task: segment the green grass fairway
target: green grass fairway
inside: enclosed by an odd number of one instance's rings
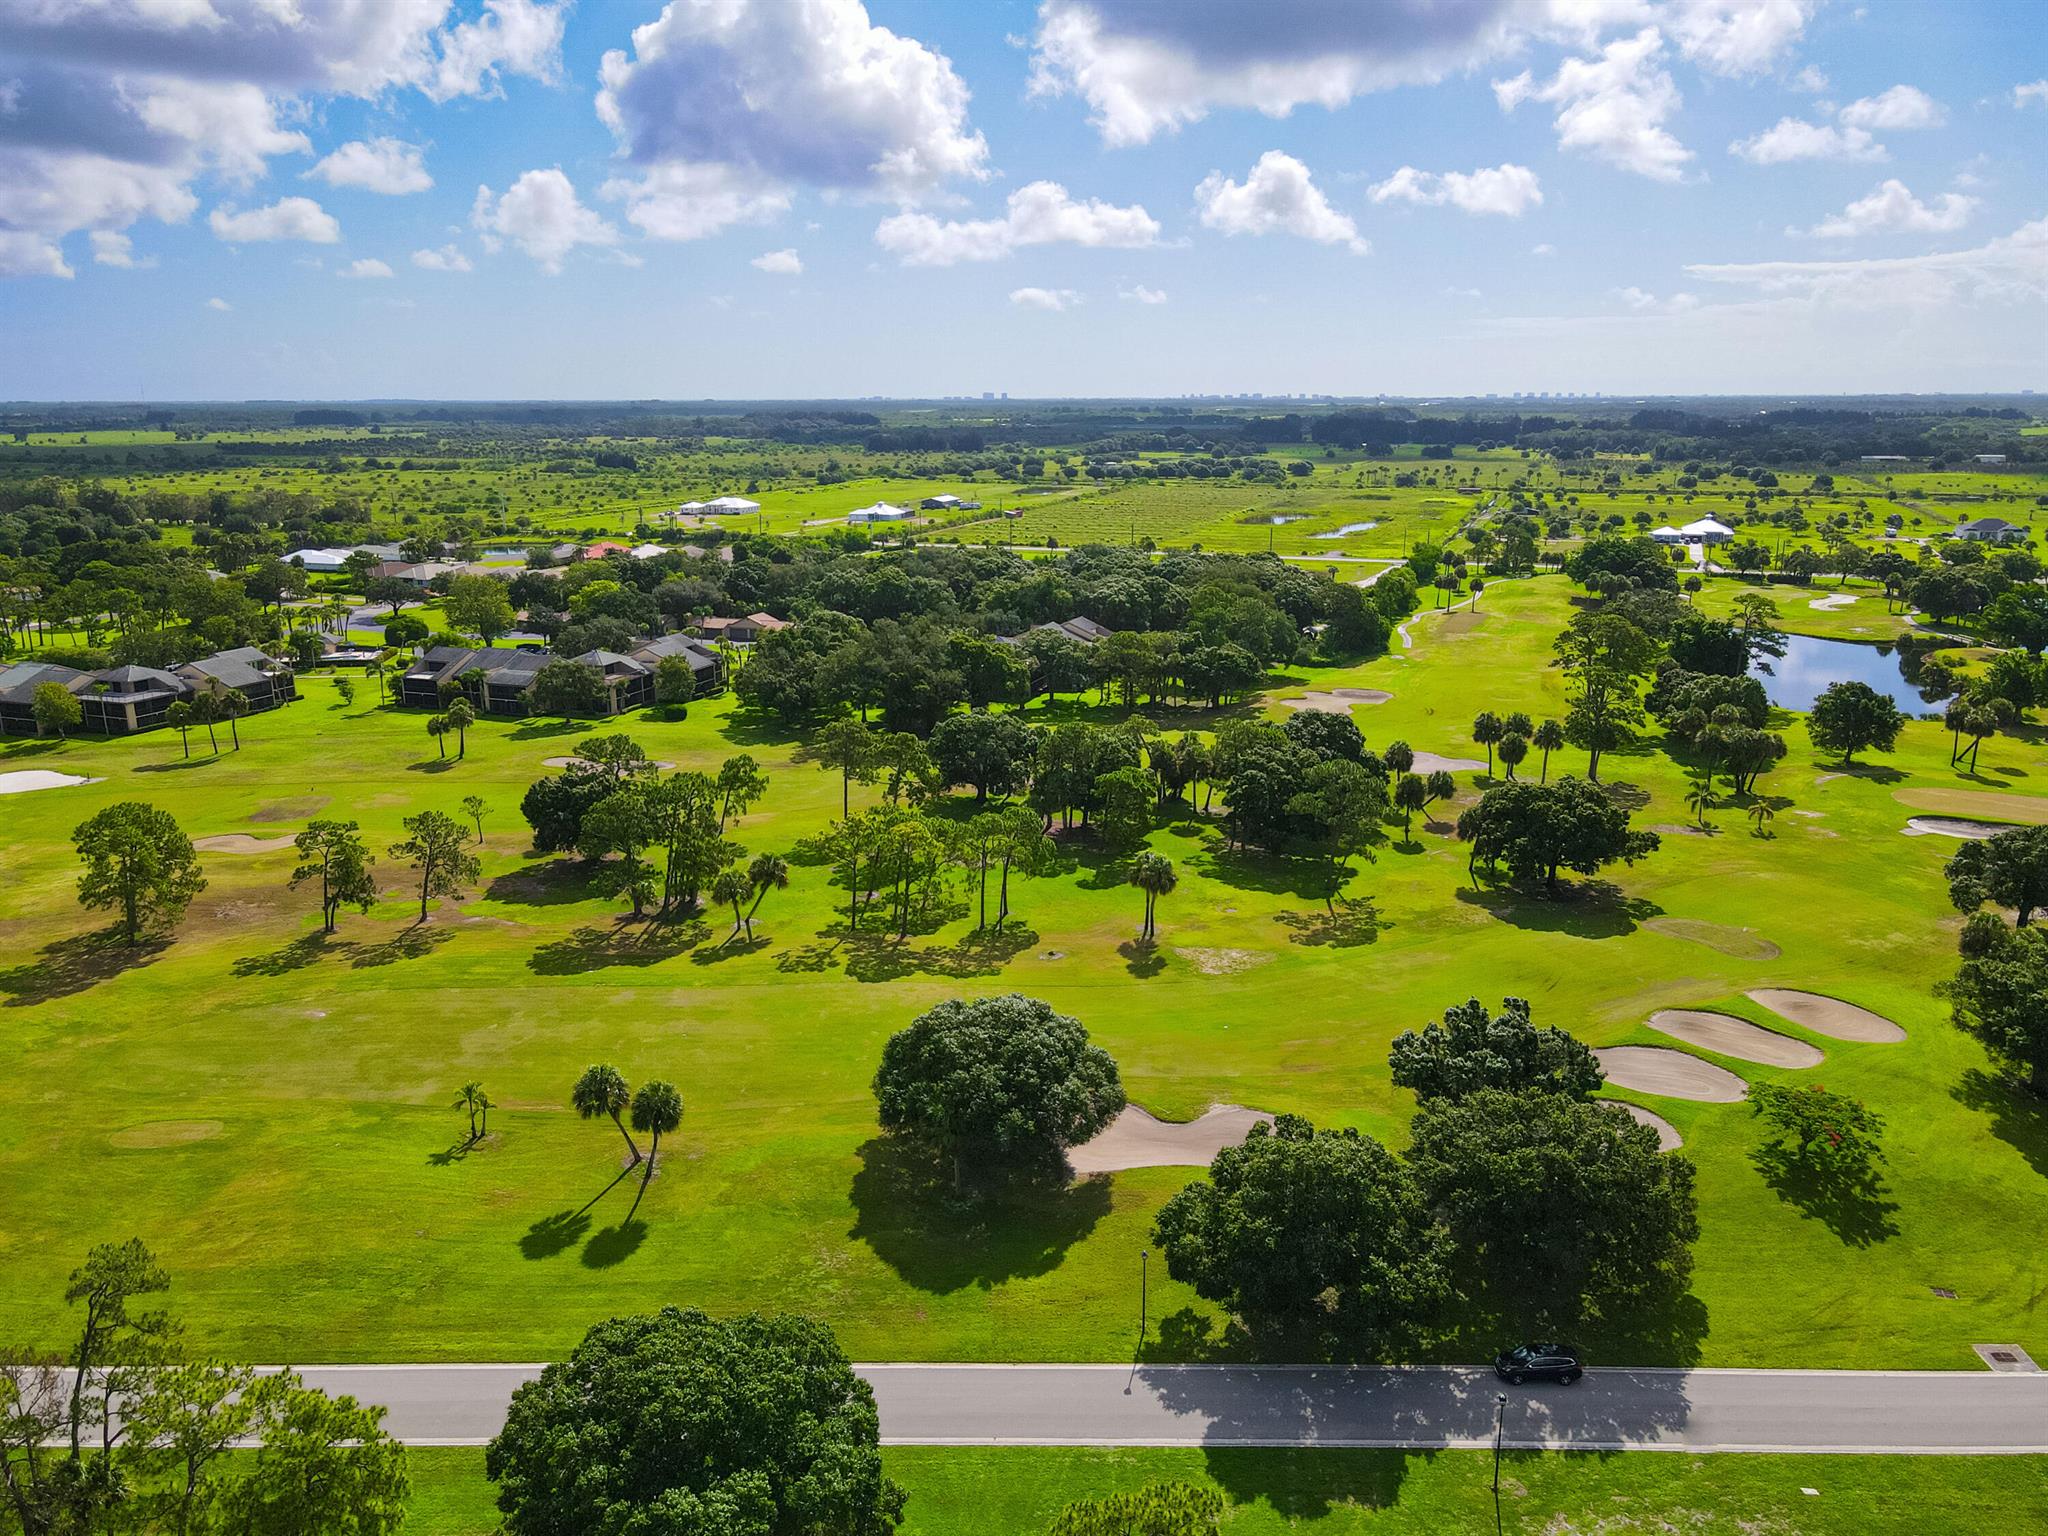
[[[1512,1453],[1502,1460],[1501,1529],[1527,1536],[1560,1536],[1574,1532],[1799,1533],[1803,1536],[1957,1536],[2038,1530],[2048,1525],[2048,1465],[2039,1457],[1900,1457],[1547,1453]],[[1480,1452],[1406,1453],[1399,1451],[951,1449],[893,1448],[883,1452],[888,1473],[910,1493],[903,1536],[1039,1536],[1065,1503],[1170,1478],[1214,1485],[1232,1502],[1222,1528],[1230,1536],[1307,1532],[1319,1536],[1434,1536],[1492,1528],[1492,1457]],[[406,1525],[409,1536],[487,1536],[498,1529],[494,1488],[482,1474],[482,1451],[414,1451],[414,1496]]]
[[[1841,995],[1901,1022],[1906,1043],[1863,1046],[1813,1037],[1828,1059],[1805,1074],[1726,1062],[1751,1080],[1814,1080],[1866,1099],[1889,1124],[1884,1197],[1853,1209],[1799,1207],[1768,1187],[1751,1158],[1759,1133],[1746,1107],[1652,1100],[1698,1160],[1702,1229],[1692,1299],[1636,1337],[1584,1340],[1595,1361],[1974,1368],[1973,1342],[2017,1342],[2048,1360],[2048,1112],[2007,1092],[1937,998],[1958,928],[1940,874],[1950,840],[1906,837],[1898,789],[2038,798],[2048,780],[2040,733],[1987,741],[1973,779],[1955,773],[1938,724],[1911,724],[1897,753],[1852,768],[1818,758],[1788,716],[1789,756],[1764,783],[1778,810],[1767,839],[1724,806],[1710,835],[1685,829],[1684,772],[1651,741],[1608,759],[1604,776],[1665,846],[1607,887],[1553,904],[1472,890],[1462,851],[1439,825],[1388,841],[1352,887],[1376,902],[1373,921],[1329,922],[1303,867],[1223,852],[1212,824],[1187,817],[1151,839],[1181,867],[1154,961],[1128,952],[1140,906],[1116,865],[1078,844],[1072,869],[1017,890],[1018,928],[977,942],[964,915],[904,944],[837,933],[839,892],[812,866],[763,906],[756,947],[724,946],[721,918],[650,934],[589,893],[573,862],[528,857],[520,794],[588,729],[494,721],[471,731],[467,762],[437,761],[422,715],[340,704],[317,676],[289,711],[243,722],[244,751],[182,760],[176,735],[0,748],[0,769],[61,768],[102,782],[7,797],[0,905],[0,1189],[0,1339],[54,1346],[67,1334],[63,1278],[92,1242],[142,1235],[170,1269],[193,1349],[255,1360],[539,1359],[560,1355],[596,1318],[662,1304],[801,1309],[828,1319],[856,1359],[1127,1359],[1136,1322],[1138,1257],[1155,1211],[1191,1174],[1160,1168],[1087,1182],[970,1224],[936,1214],[879,1154],[869,1084],[884,1038],[940,998],[1021,989],[1079,1017],[1120,1062],[1132,1099],[1170,1117],[1223,1100],[1404,1139],[1412,1102],[1388,1082],[1388,1040],[1463,998],[1518,994],[1595,1045],[1670,1043],[1643,1022],[1657,1007],[1711,1007],[1769,1023],[1744,992],[1776,985]],[[314,814],[358,819],[380,853],[412,810],[455,809],[472,792],[490,803],[483,884],[416,927],[400,867],[380,866],[391,898],[323,943],[307,895],[286,891],[290,851],[204,854],[211,884],[169,943],[129,954],[93,941],[105,920],[75,907],[70,829],[99,806],[140,797],[172,811],[191,835],[288,836]],[[1359,667],[1299,672],[1275,691],[1362,685],[1393,696],[1353,711],[1369,737],[1465,757],[1476,710],[1562,713],[1549,642],[1569,612],[1567,583],[1547,577],[1488,587],[1479,612],[1417,617],[1413,646]],[[657,759],[696,767],[748,749],[772,774],[769,798],[735,833],[748,850],[787,852],[838,811],[839,785],[722,701],[629,727]],[[680,1084],[689,1112],[632,1224],[616,1134],[567,1108],[569,1083],[595,1059]],[[1152,1349],[1194,1355],[1211,1314],[1152,1268]],[[475,1077],[497,1102],[488,1143],[462,1152],[455,1090]],[[1430,1352],[1468,1360],[1496,1346],[1484,1327],[1450,1329]]]

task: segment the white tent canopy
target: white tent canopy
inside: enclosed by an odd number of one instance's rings
[[[714,514],[731,514],[752,513],[760,511],[760,503],[746,498],[734,496],[721,496],[702,504],[703,509]]]
[[[907,510],[885,502],[880,502],[848,513],[846,521],[850,523],[864,523],[880,521],[895,521],[908,519],[913,515]]]

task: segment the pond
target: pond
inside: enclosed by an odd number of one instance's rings
[[[1789,710],[1808,711],[1824,688],[1837,681],[1860,681],[1891,700],[1902,712],[1914,717],[1936,709],[1906,677],[1900,652],[1887,646],[1795,635],[1786,635],[1787,655],[1771,662],[1772,675],[1765,675],[1753,666],[1751,672],[1759,677],[1772,704]]]
[[[1311,536],[1320,539],[1338,539],[1370,531],[1378,526],[1375,521],[1350,522],[1334,530],[1315,534]]]

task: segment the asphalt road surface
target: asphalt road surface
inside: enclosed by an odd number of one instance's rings
[[[1292,1367],[882,1364],[857,1367],[876,1391],[885,1443],[947,1445],[1298,1446],[1448,1449],[1492,1446],[1497,1393],[1506,1394],[1504,1444],[1515,1449],[1645,1450],[1945,1454],[2048,1453],[2048,1373],[1593,1369],[1575,1385],[1504,1386],[1486,1369],[1459,1367],[1381,1368]],[[307,1384],[388,1407],[387,1429],[415,1445],[477,1445],[498,1431],[514,1388],[540,1373],[537,1365],[301,1366]]]

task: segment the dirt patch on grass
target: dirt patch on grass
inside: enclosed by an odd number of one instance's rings
[[[2048,798],[1983,791],[1931,788],[1908,788],[1894,791],[1894,799],[1910,808],[1964,818],[2033,825],[2048,824]]]
[[[145,1122],[116,1131],[109,1136],[109,1144],[122,1149],[157,1149],[215,1139],[224,1133],[224,1124],[217,1120],[164,1120]]]
[[[1894,1022],[1871,1011],[1836,998],[1794,990],[1778,989],[1756,989],[1745,994],[1761,1006],[1810,1030],[1840,1040],[1870,1043],[1896,1043],[1906,1038],[1906,1032]]]
[[[1734,1103],[1746,1098],[1747,1086],[1742,1077],[1681,1051],[1659,1047],[1625,1046],[1595,1050],[1609,1082],[1618,1087],[1649,1094],[1711,1103]]]
[[[294,846],[295,840],[293,834],[267,838],[260,838],[244,833],[229,833],[194,839],[193,847],[199,851],[239,854],[258,854],[276,851]]]
[[[1240,949],[1183,947],[1175,949],[1174,953],[1187,961],[1204,975],[1227,975],[1240,973],[1271,961],[1273,956],[1269,953]]]
[[[1757,960],[1776,959],[1781,953],[1779,946],[1749,930],[1693,919],[1658,917],[1645,920],[1642,926],[1648,930],[1704,946],[1730,957]]]
[[[1338,714],[1348,714],[1352,706],[1358,704],[1376,705],[1388,702],[1394,696],[1385,690],[1353,688],[1339,688],[1327,690],[1311,691],[1299,697],[1279,700],[1286,707],[1296,710],[1305,710]]]
[[[1707,829],[1695,824],[1660,823],[1651,825],[1650,830],[1665,835],[1703,836],[1708,835]]]
[[[1469,632],[1480,624],[1484,616],[1467,610],[1449,614],[1440,621],[1438,627],[1441,632],[1448,635],[1457,635]]]
[[[1813,1046],[1725,1014],[1683,1009],[1653,1012],[1648,1022],[1651,1028],[1685,1042],[1716,1053],[1768,1065],[1798,1069],[1816,1066],[1824,1059],[1824,1053]]]
[[[1683,1145],[1682,1137],[1675,1127],[1662,1117],[1641,1106],[1624,1101],[1615,1100],[1626,1112],[1640,1124],[1648,1126],[1657,1133],[1660,1151],[1666,1152],[1676,1150]]]
[[[1108,1128],[1090,1141],[1069,1150],[1068,1161],[1077,1176],[1144,1167],[1179,1166],[1207,1166],[1222,1148],[1240,1144],[1255,1124],[1272,1122],[1272,1115],[1232,1105],[1216,1105],[1191,1122],[1162,1121],[1135,1104],[1127,1106]]]
[[[319,795],[307,795],[267,803],[252,813],[247,819],[255,822],[266,823],[307,819],[330,804],[330,797]]]
[[[1484,772],[1487,765],[1483,760],[1445,756],[1432,751],[1414,750],[1414,760],[1411,772],[1425,775],[1436,771],[1457,772]]]

